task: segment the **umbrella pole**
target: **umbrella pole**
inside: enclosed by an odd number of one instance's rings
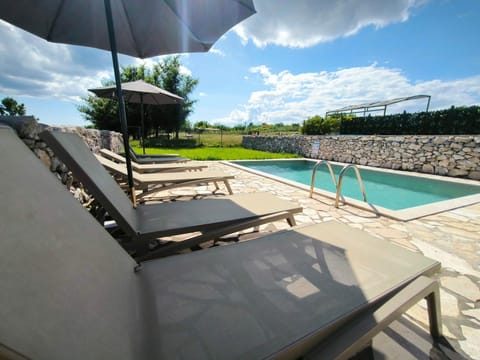
[[[141,106],[141,121],[142,141],[143,153],[145,156],[145,132],[144,121],[144,117],[143,98],[143,94],[140,94]]]
[[[129,150],[129,141],[125,105],[124,100],[122,95],[121,82],[119,70],[118,57],[115,38],[112,14],[111,9],[110,0],[104,0],[106,17],[110,43],[113,65],[116,87],[116,94],[118,102],[118,107],[122,132],[125,151],[125,155],[127,170],[128,184],[133,205],[136,206],[136,197],[135,188],[133,182],[133,175]]]

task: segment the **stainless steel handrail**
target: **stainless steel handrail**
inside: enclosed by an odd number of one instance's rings
[[[358,167],[354,164],[349,164],[344,167],[341,171],[339,175],[339,180],[337,186],[336,199],[335,203],[335,207],[338,208],[342,184],[344,175],[345,175],[346,171],[352,168],[354,169],[359,183],[360,189],[362,193],[364,201],[365,202],[367,202],[367,197],[365,191],[364,185]]]
[[[313,169],[309,197],[312,198],[313,196],[314,183],[315,179],[316,172],[319,166],[323,164],[326,164],[328,168],[333,182],[335,186],[336,189],[337,187],[337,183],[331,164],[326,160],[321,160],[316,163],[316,164]]]

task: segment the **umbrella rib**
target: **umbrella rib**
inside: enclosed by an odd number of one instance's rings
[[[63,0],[60,5],[58,7],[52,22],[49,28],[46,38],[47,41],[51,41],[52,37],[51,35],[58,18],[59,18],[61,12],[62,12],[65,2],[65,0]]]
[[[206,44],[198,38],[188,25],[189,24],[186,24],[181,16],[172,8],[170,4],[166,3],[165,2],[166,5],[170,10],[176,17],[184,26],[186,28],[193,38],[197,39],[195,40],[202,44],[206,51],[208,51],[213,44],[208,45],[204,45]]]
[[[122,0],[121,3],[122,8],[124,13],[127,20],[128,25],[130,32],[131,35],[133,39],[135,48],[138,55],[137,56],[143,59],[144,57],[137,44],[138,44],[134,34],[130,19],[127,12],[125,7],[124,0]]]
[[[240,3],[244,8],[245,6],[248,10],[252,11],[252,13],[256,14],[256,9],[253,7],[247,6],[243,1],[239,1],[237,0],[237,3]]]

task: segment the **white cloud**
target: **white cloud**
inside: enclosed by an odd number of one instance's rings
[[[108,53],[103,51],[59,44],[50,43],[0,20],[0,37],[3,41],[0,45],[0,92],[12,96],[32,96],[40,98],[54,98],[62,100],[79,101],[80,97],[87,95],[87,88],[98,87],[103,79],[111,77],[111,65],[108,69]],[[84,52],[88,52],[88,56],[84,56]]]
[[[309,47],[322,42],[326,42],[341,37],[353,35],[366,26],[383,27],[389,24],[406,21],[414,8],[423,4],[429,0],[338,0],[334,1],[328,0],[255,0],[257,13],[234,28],[235,32],[245,41],[252,40],[257,47],[263,47],[269,44],[300,48]]]
[[[180,74],[191,76],[192,76],[192,74],[191,70],[186,67],[187,66],[181,65],[180,64],[179,70]]]
[[[209,50],[209,54],[210,53],[223,57],[227,56],[226,55],[224,52],[216,48],[212,48]]]
[[[205,97],[208,95],[204,92],[200,92],[199,95],[201,97]]]
[[[248,122],[259,123],[300,123],[304,120],[315,115],[324,116],[326,111],[348,106],[414,95],[424,94],[432,96],[430,110],[447,108],[451,106],[467,106],[480,103],[480,76],[448,81],[434,80],[414,83],[405,77],[400,70],[378,66],[376,63],[366,67],[356,67],[330,72],[325,72],[294,74],[288,71],[282,71],[278,73],[272,73],[268,67],[262,65],[250,69],[251,73],[261,77],[265,88],[251,93],[248,103],[235,109],[226,117],[212,120],[213,122],[231,125]],[[424,111],[426,104],[426,100],[418,100],[411,102],[405,102],[389,108],[389,112],[410,111]]]

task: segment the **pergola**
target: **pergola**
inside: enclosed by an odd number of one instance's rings
[[[415,100],[425,98],[427,98],[426,112],[428,112],[431,96],[429,95],[414,95],[416,96],[402,97],[384,101],[367,103],[364,104],[347,106],[339,109],[328,111],[326,113],[325,118],[331,115],[346,113],[354,114],[363,113],[364,118],[368,112],[383,111],[383,116],[387,115],[386,114],[387,106],[390,105],[405,101]]]

